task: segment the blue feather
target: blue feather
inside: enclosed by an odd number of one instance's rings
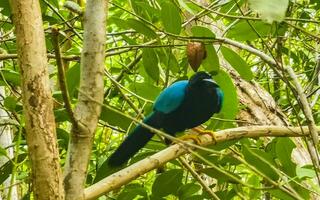
[[[154,105],[154,110],[159,111],[166,114],[171,112],[178,108],[181,104],[184,99],[185,95],[185,88],[186,88],[188,84],[188,80],[182,80],[184,81],[180,81],[176,82],[164,90],[157,98]]]

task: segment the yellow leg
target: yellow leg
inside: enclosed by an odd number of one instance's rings
[[[189,139],[193,140],[196,144],[201,144],[201,140],[199,138],[197,134],[188,134],[184,135],[180,137],[178,137],[178,139],[183,140],[191,140]]]
[[[196,127],[192,129],[199,134],[203,135],[206,134],[210,136],[214,142],[215,143],[217,142],[216,135],[216,133],[212,131],[202,129],[198,127]]]

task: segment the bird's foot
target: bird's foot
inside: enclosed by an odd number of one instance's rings
[[[198,127],[196,127],[192,129],[199,134],[204,135],[209,135],[212,139],[214,143],[217,143],[216,134],[215,132],[207,130],[202,129]]]
[[[197,134],[188,134],[184,135],[180,137],[178,137],[178,139],[186,141],[184,140],[193,140],[195,144],[201,144],[201,140],[199,138]]]

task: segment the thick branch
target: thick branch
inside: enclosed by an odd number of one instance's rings
[[[103,0],[88,0],[86,6],[84,18],[84,45],[81,60],[81,69],[80,90],[84,92],[79,94],[79,99],[74,112],[77,125],[72,127],[72,135],[69,146],[65,169],[64,179],[66,195],[66,200],[81,200],[84,196],[83,191],[87,173],[87,168],[90,157],[92,142],[100,113],[101,111],[101,104],[103,100],[103,88],[104,84],[103,79],[103,74],[105,53],[105,31],[106,23],[105,23],[107,7],[107,1]],[[89,96],[95,101],[90,101],[87,96]]]
[[[157,153],[123,169],[119,171],[91,186],[85,189],[85,199],[94,199],[102,195],[120,187],[126,184],[140,176],[148,172],[161,166],[167,162],[176,158],[188,152],[189,147],[185,144],[175,144]],[[243,127],[224,130],[216,132],[215,140],[208,135],[203,135],[199,136],[199,141],[201,141],[199,145],[204,146],[218,142],[222,142],[246,137],[251,138],[271,136],[274,137],[298,137],[307,136],[309,133],[308,127],[302,127],[303,133],[300,127],[267,126],[251,126],[249,127]],[[317,131],[320,132],[320,127],[317,127]]]

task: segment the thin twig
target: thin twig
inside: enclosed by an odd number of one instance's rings
[[[65,69],[63,65],[59,44],[59,30],[55,28],[52,28],[52,41],[55,53],[56,61],[58,69],[58,77],[60,88],[62,95],[64,103],[65,108],[70,118],[71,123],[76,127],[77,127],[77,121],[74,116],[74,115],[70,101],[70,97],[69,94],[66,80],[65,75]]]
[[[202,186],[212,197],[212,198],[216,200],[220,200],[220,199],[212,190],[202,179],[200,176],[192,167],[183,157],[180,157],[179,160],[185,168],[189,169],[188,170],[191,174]]]

